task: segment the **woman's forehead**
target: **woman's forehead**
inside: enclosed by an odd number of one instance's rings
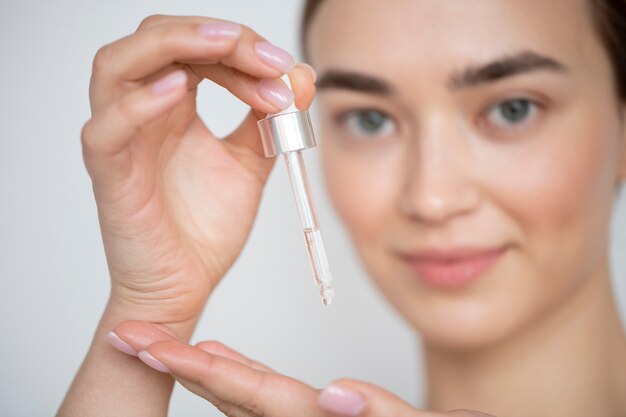
[[[555,57],[573,66],[591,59],[600,43],[595,35],[586,0],[525,0],[513,1],[491,0],[391,0],[383,3],[378,0],[324,0],[320,6],[310,27],[307,40],[311,60],[319,70],[329,66],[385,70],[400,67],[410,67],[416,64],[448,67],[465,65],[469,62],[486,62],[496,57],[528,50]]]

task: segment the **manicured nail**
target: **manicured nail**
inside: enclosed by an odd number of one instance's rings
[[[162,79],[156,82],[152,87],[152,92],[156,95],[163,95],[174,90],[182,85],[186,85],[187,79],[186,72],[183,70],[176,70],[166,76]]]
[[[339,415],[348,416],[356,416],[363,412],[365,405],[365,400],[358,392],[336,385],[332,384],[322,391],[318,399],[319,405],[326,410]]]
[[[116,349],[122,352],[133,356],[137,356],[137,352],[131,345],[124,341],[113,331],[109,331],[104,337],[106,342]]]
[[[241,33],[241,25],[231,22],[211,22],[213,23],[202,24],[198,26],[198,32],[202,35],[214,39],[235,39],[239,37]]]
[[[283,84],[280,80],[274,79],[262,79],[257,88],[258,93],[262,98],[281,110],[286,108],[294,101],[294,95],[292,91]]]
[[[262,61],[284,73],[288,73],[295,66],[295,60],[292,55],[280,48],[266,41],[261,41],[256,43],[255,48],[256,53]]]
[[[309,64],[303,63],[299,63],[295,66],[300,67],[307,69],[311,74],[313,79],[313,83],[315,83],[317,80],[317,73],[315,69],[311,66]]]
[[[145,364],[154,369],[161,372],[168,373],[172,372],[169,369],[169,368],[159,361],[147,351],[140,351],[138,354],[139,359],[141,359]]]

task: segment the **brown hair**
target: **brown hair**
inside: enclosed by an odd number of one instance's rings
[[[617,92],[621,101],[626,102],[626,0],[589,0],[594,25],[608,53],[612,63],[616,80]],[[323,0],[306,0],[304,7],[302,16],[300,37],[301,47],[305,59],[308,59],[308,52],[306,46],[306,36],[312,20],[315,14]]]

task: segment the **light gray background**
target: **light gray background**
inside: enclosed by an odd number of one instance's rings
[[[246,1],[155,0],[125,1],[32,0],[11,2],[4,0],[0,2],[0,416],[53,416],[85,354],[108,294],[109,285],[90,182],[82,163],[79,136],[82,125],[89,117],[88,86],[93,56],[99,47],[134,31],[143,17],[154,13],[215,16],[247,24],[284,49],[297,53],[297,31],[301,2],[284,0]],[[241,257],[211,298],[193,341],[216,338],[286,374],[320,387],[339,377],[354,377],[375,383],[418,405],[423,397],[418,344],[411,332],[372,288],[325,196],[315,150],[307,155],[312,184],[336,282],[336,300],[331,308],[322,307],[312,282],[296,212],[283,166],[278,165],[270,180],[253,233]],[[202,117],[217,134],[225,134],[242,120],[247,108],[219,88],[206,83],[200,88],[199,107]],[[626,314],[626,207],[622,201],[615,218],[613,253],[615,282],[623,318]],[[177,386],[171,405],[171,416],[205,416],[222,415],[209,404]],[[275,248],[289,256],[275,257]]]

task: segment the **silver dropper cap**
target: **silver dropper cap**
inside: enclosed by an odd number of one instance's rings
[[[295,151],[311,148],[316,146],[316,142],[311,120],[308,111],[297,111],[286,113],[280,113],[276,115],[271,115],[257,122],[261,137],[264,151],[266,157],[272,157],[286,152]]]

